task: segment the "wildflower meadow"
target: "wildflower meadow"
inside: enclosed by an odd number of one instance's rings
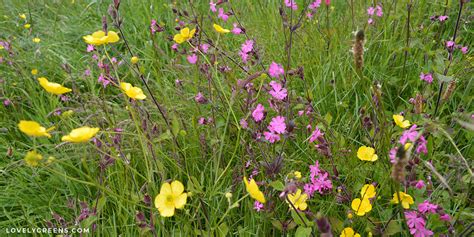
[[[468,0],[128,0],[0,0],[0,236],[294,236],[298,237],[425,236],[474,236],[473,192],[474,99],[474,3]]]

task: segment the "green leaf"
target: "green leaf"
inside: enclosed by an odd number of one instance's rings
[[[402,229],[399,223],[395,221],[392,220],[388,225],[385,230],[383,234],[385,236],[391,236],[402,231]]]
[[[223,237],[227,236],[227,235],[229,231],[229,230],[228,226],[224,223],[222,223],[217,229],[217,233],[219,237]]]
[[[180,130],[180,126],[179,121],[177,117],[178,116],[173,115],[172,118],[172,134],[176,136],[176,134],[177,136]]]
[[[333,119],[332,115],[328,112],[324,117],[324,118],[328,125],[330,125]]]
[[[274,227],[280,231],[284,230],[283,229],[283,227],[280,221],[278,220],[272,220],[271,222]]]
[[[307,227],[299,226],[296,231],[295,236],[296,237],[307,237],[311,235],[312,229],[311,227]]]
[[[274,188],[275,190],[279,191],[283,191],[285,187],[283,183],[280,181],[274,181],[270,183],[270,186]]]
[[[454,80],[455,79],[451,76],[445,76],[441,74],[437,73],[435,75],[437,79],[441,82],[449,82]]]
[[[313,224],[313,222],[311,222],[308,220],[303,212],[300,212],[298,216],[298,214],[295,210],[291,210],[291,215],[293,219],[294,222],[300,226],[306,226],[304,225],[312,226]]]

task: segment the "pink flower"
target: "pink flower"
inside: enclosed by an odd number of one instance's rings
[[[395,164],[397,160],[396,154],[397,152],[397,148],[392,148],[389,152],[390,163]]]
[[[194,98],[197,103],[203,104],[207,103],[207,99],[205,98],[201,92],[198,92],[198,93]]]
[[[407,224],[410,230],[410,233],[416,237],[422,237],[429,236],[433,235],[433,232],[425,228],[426,222],[424,218],[423,217],[419,217],[416,211],[409,211],[404,213],[407,220]]]
[[[309,140],[310,143],[315,141],[323,135],[323,134],[320,130],[320,129],[316,127],[316,128],[312,133]]]
[[[189,55],[188,54],[187,59],[190,64],[196,64],[198,58],[196,54],[191,54],[193,55]]]
[[[373,16],[375,13],[375,8],[371,6],[371,8],[370,6],[367,10],[367,14],[370,16]]]
[[[94,46],[89,44],[87,46],[87,50],[86,48],[87,52],[91,52],[95,50]]]
[[[464,54],[466,54],[468,51],[468,47],[466,46],[464,46],[461,48],[461,52]]]
[[[198,123],[201,125],[205,125],[206,123],[206,119],[204,117],[200,117],[198,120]]]
[[[259,122],[263,120],[265,115],[264,112],[264,106],[260,104],[258,104],[255,109],[252,113],[252,116],[255,122]]]
[[[304,189],[305,193],[309,196],[313,196],[314,192],[318,191],[320,194],[324,194],[324,192],[325,192],[332,189],[332,183],[330,179],[328,179],[328,172],[324,171],[319,168],[319,163],[317,160],[314,165],[310,165],[310,182],[304,185]]]
[[[11,100],[9,99],[5,99],[3,102],[4,106],[6,107],[10,105],[11,105]]]
[[[283,88],[281,84],[274,81],[272,81],[268,84],[272,87],[272,90],[269,91],[269,94],[273,96],[272,97],[278,100],[282,100],[286,98],[287,96],[287,89]]]
[[[427,141],[424,136],[420,136],[418,140],[417,141],[416,153],[422,153],[427,154],[428,150],[427,149]]]
[[[254,211],[255,209],[258,213],[259,212],[263,209],[264,205],[261,203],[257,201],[255,201],[254,204]]]
[[[332,0],[325,0],[325,4],[328,5],[330,5],[331,1]]]
[[[239,54],[243,62],[245,63],[247,62],[249,58],[249,54],[246,53],[242,51],[239,51]]]
[[[241,46],[241,51],[245,53],[248,53],[252,51],[253,50],[253,46],[254,42],[253,40],[246,40]]]
[[[100,76],[98,78],[98,82],[101,83],[102,83],[103,87],[106,88],[106,86],[111,82],[102,75],[104,74],[100,74]]]
[[[179,44],[175,43],[171,46],[172,50],[177,51],[178,49],[178,45]]]
[[[373,19],[371,18],[368,19],[368,24],[371,25],[374,23]]]
[[[446,21],[449,17],[445,15],[441,15],[443,16],[439,16],[438,19],[441,23],[442,22]]]
[[[423,180],[418,180],[415,185],[415,188],[419,189],[423,189],[421,188],[425,187],[425,184]]]
[[[223,8],[219,8],[218,18],[220,18],[225,22],[228,20],[229,16],[229,14],[228,16],[225,12],[224,14],[224,10]]]
[[[210,2],[209,1],[210,9],[212,12],[216,12],[217,11],[216,6],[216,2],[215,4],[212,0]]]
[[[436,213],[436,209],[439,207],[436,205],[431,203],[427,200],[426,200],[422,203],[418,204],[418,208],[419,212],[424,213],[422,214],[429,213]]]
[[[87,77],[91,75],[91,73],[90,69],[86,69],[84,72],[84,76],[88,76]]]
[[[431,84],[433,80],[432,74],[430,73],[425,74],[422,72],[421,71],[420,78],[420,79],[427,82],[427,83]]]
[[[274,132],[269,132],[265,131],[264,133],[265,139],[271,143],[273,143],[280,140],[280,135],[278,134],[272,133]]]
[[[248,122],[243,118],[242,118],[239,123],[240,123],[241,127],[245,129],[248,128]]]
[[[377,5],[376,8],[376,14],[378,17],[382,17],[383,13],[382,7],[379,5]]]
[[[405,145],[408,139],[409,140],[412,142],[415,142],[417,135],[418,137],[418,133],[415,129],[417,128],[417,125],[414,124],[409,130],[404,131],[401,137],[400,138],[400,143],[403,145]]]
[[[455,46],[455,42],[450,40],[451,41],[447,41],[446,43],[446,47],[449,48],[453,48]]]
[[[267,127],[270,131],[274,133],[281,134],[285,133],[286,129],[285,118],[286,117],[279,116],[272,118],[272,119],[268,127]]]
[[[317,0],[313,2],[307,7],[312,10],[319,8],[321,3],[321,0]]]
[[[242,33],[242,29],[238,27],[238,24],[236,23],[233,24],[233,29],[231,31],[233,34],[238,35]]]
[[[284,70],[282,66],[274,62],[272,62],[268,70],[269,75],[273,78],[279,78],[280,75],[284,74]]]
[[[200,49],[204,54],[208,54],[207,53],[210,47],[210,45],[206,43],[200,45]]]
[[[297,10],[298,7],[295,0],[285,0],[285,4],[288,8],[292,8],[292,10]]]
[[[440,220],[449,222],[451,219],[449,215],[445,213],[446,214],[440,215]]]

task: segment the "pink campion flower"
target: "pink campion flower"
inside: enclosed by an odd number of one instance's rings
[[[468,47],[466,46],[464,46],[461,48],[461,52],[464,54],[466,54],[468,51]]]
[[[233,29],[231,31],[233,34],[238,35],[242,33],[242,29],[238,27],[238,24],[236,23],[233,24]]]
[[[282,66],[274,62],[272,62],[269,67],[268,71],[269,75],[273,78],[279,78],[279,76],[284,74],[284,70]]]
[[[110,82],[109,80],[105,78],[103,74],[100,74],[98,78],[98,82],[101,83],[102,83],[102,84],[105,89]]]
[[[422,71],[420,74],[420,79],[427,82],[427,83],[431,84],[433,82],[433,78],[431,73],[424,74]]]
[[[95,60],[98,60],[98,56],[99,55],[95,54],[91,57]]]
[[[206,43],[202,44],[199,46],[199,47],[201,51],[205,54],[207,54],[208,51],[210,47],[210,45]]]
[[[445,214],[440,215],[440,220],[444,221],[449,222],[451,219],[449,215],[445,213]]]
[[[228,19],[229,17],[230,16],[225,13],[223,8],[219,8],[218,17],[219,18],[221,18],[225,23]]]
[[[328,179],[328,175],[330,175],[325,171],[320,169],[319,166],[319,161],[316,161],[314,165],[310,165],[310,182],[304,185],[304,189],[305,193],[309,196],[313,196],[314,192],[318,191],[320,194],[324,194],[324,192],[325,192],[332,189],[332,183],[330,179]]]
[[[198,120],[198,124],[203,125],[207,124],[206,123],[206,119],[204,117],[200,117]]]
[[[370,6],[367,10],[367,14],[370,16],[373,16],[375,13],[375,8],[371,6],[371,8]]]
[[[321,3],[321,0],[315,0],[315,1],[311,3],[308,7],[309,9],[313,10],[319,8]]]
[[[247,62],[249,58],[249,54],[242,51],[239,51],[239,55],[241,58],[241,59],[244,63],[248,63]]]
[[[408,139],[409,140],[412,142],[415,142],[417,135],[418,137],[418,132],[416,131],[417,125],[415,124],[408,130],[404,131],[401,137],[400,138],[400,143],[403,145],[405,145]]]
[[[187,59],[190,64],[196,64],[197,60],[198,60],[198,56],[195,54],[191,54],[193,55],[189,55],[188,54]]]
[[[281,134],[285,133],[286,131],[285,117],[279,116],[277,116],[273,118],[272,119],[268,127],[267,127],[270,131],[274,133]]]
[[[245,53],[248,53],[252,51],[253,49],[254,41],[252,40],[246,40],[241,46],[241,51]]]
[[[272,132],[265,131],[264,134],[265,139],[271,143],[273,143],[280,140],[280,135],[278,134],[276,134]]]
[[[441,23],[442,22],[446,21],[449,17],[445,15],[441,15],[443,16],[439,16],[438,19]]]
[[[287,7],[292,9],[293,10],[297,10],[298,8],[298,7],[295,0],[285,0],[285,4]]]
[[[86,51],[89,52],[91,52],[95,50],[94,46],[89,44],[88,43]]]
[[[423,180],[418,180],[415,185],[415,188],[419,189],[423,189],[425,186],[425,184]]]
[[[84,76],[88,77],[89,75],[90,77],[91,73],[90,69],[86,69],[84,72]]]
[[[311,12],[307,12],[306,14],[306,18],[307,17],[310,19],[314,18],[313,17],[313,13]]]
[[[11,100],[10,99],[6,99],[3,101],[3,105],[6,107],[10,105],[11,105]]]
[[[378,17],[382,17],[383,15],[383,11],[381,6],[379,5],[377,5],[376,8],[376,14]]]
[[[446,47],[452,49],[450,48],[454,48],[455,44],[455,42],[450,40],[451,41],[447,41],[446,43]]]
[[[252,116],[255,122],[259,122],[263,120],[265,116],[264,110],[265,110],[264,106],[262,104],[258,104],[252,113]]]
[[[264,205],[261,203],[257,201],[254,202],[254,208],[253,206],[254,210],[257,210],[255,211],[259,212],[263,209]]]
[[[418,237],[422,237],[429,236],[433,235],[433,232],[425,228],[426,222],[424,218],[419,216],[418,215],[416,211],[408,211],[404,213],[407,220],[407,224],[410,230],[410,232],[413,236]]]
[[[287,96],[287,89],[283,88],[281,84],[274,81],[272,81],[268,84],[272,87],[272,90],[269,91],[269,94],[273,96],[272,97],[278,100],[284,100]]]
[[[310,178],[313,179],[317,176],[321,174],[322,172],[319,166],[319,162],[320,161],[316,160],[315,164],[309,166],[310,170]]]
[[[426,200],[422,203],[418,204],[418,211],[424,214],[429,213],[436,213],[436,211],[438,207],[438,205],[430,203],[428,200]]]
[[[312,133],[309,139],[309,141],[310,143],[315,141],[323,135],[325,134],[321,132],[320,129],[316,127],[314,131]]]
[[[248,121],[247,123],[246,119],[242,118],[239,123],[240,123],[240,126],[244,129],[248,128]]]
[[[118,61],[116,57],[112,57],[111,60],[112,63],[116,64]]]
[[[369,26],[370,25],[374,24],[374,20],[371,18],[369,18],[367,22],[368,22]]]
[[[198,103],[203,104],[207,103],[207,100],[201,92],[197,92],[199,93],[194,97],[194,100]]]
[[[424,136],[420,136],[418,140],[417,141],[416,153],[420,154],[421,153],[427,154],[428,153],[427,146],[427,141]]]
[[[210,2],[209,1],[210,9],[212,12],[216,12],[217,11],[216,6],[216,2],[215,4],[212,0]]]
[[[389,152],[390,163],[395,164],[397,160],[396,154],[397,152],[397,148],[392,148]]]
[[[178,49],[178,45],[179,44],[175,43],[171,46],[171,48],[173,51],[177,51]]]
[[[332,0],[325,0],[325,4],[328,5],[330,5],[331,1]]]

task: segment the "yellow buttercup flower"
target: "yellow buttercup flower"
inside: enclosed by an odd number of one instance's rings
[[[363,186],[360,193],[362,198],[367,199],[375,197],[376,193],[375,188],[375,186],[371,184],[367,184]]]
[[[35,39],[34,37],[32,41],[35,43],[40,43],[41,39],[37,37],[35,37]]]
[[[139,60],[140,59],[136,56],[133,56],[131,59],[131,63],[133,64],[137,64]]]
[[[180,30],[180,33],[176,34],[173,39],[176,43],[180,44],[193,38],[194,35],[196,31],[196,29],[191,30],[187,27],[184,28]]]
[[[395,124],[401,128],[407,128],[411,125],[409,120],[404,120],[404,116],[400,115],[397,114],[392,116],[395,123]]]
[[[83,39],[87,44],[95,45],[97,46],[111,43],[115,43],[119,41],[120,39],[117,33],[113,31],[108,31],[107,34],[104,31],[100,30],[93,33],[94,34],[84,36]]]
[[[292,210],[294,205],[294,209],[295,208],[303,211],[307,209],[307,205],[306,200],[308,199],[308,195],[305,193],[302,194],[302,193],[301,189],[297,189],[296,193],[292,194],[288,194],[288,198],[287,203],[289,200],[293,206],[289,205]]]
[[[31,72],[32,75],[37,75],[38,74],[38,70],[36,69],[32,69]]]
[[[68,135],[63,136],[61,140],[64,141],[76,143],[80,143],[89,141],[91,138],[95,136],[100,129],[98,128],[93,128],[86,126],[78,128],[72,130]]]
[[[146,97],[141,88],[135,87],[134,87],[129,83],[121,82],[120,85],[121,89],[124,91],[127,96],[133,99],[140,100],[142,100],[146,98]]]
[[[391,201],[392,203],[397,204],[399,203],[398,195],[400,196],[401,202],[402,205],[404,209],[409,209],[410,207],[410,205],[414,204],[414,200],[410,195],[400,191],[401,192],[396,193],[393,194],[393,198]]]
[[[368,198],[361,199],[357,198],[353,200],[351,204],[351,208],[355,211],[356,215],[360,216],[364,216],[364,215],[372,210],[372,206]]]
[[[352,228],[348,227],[347,227],[345,228],[344,228],[340,235],[340,237],[360,237],[360,234],[356,233]]]
[[[224,28],[219,25],[215,24],[213,24],[214,29],[219,33],[221,34],[225,34],[230,32],[230,30]]]
[[[293,173],[295,177],[295,178],[300,179],[302,178],[302,176],[301,172],[297,171],[293,171],[295,172]]]
[[[29,29],[31,26],[31,24],[25,24],[24,27],[25,29]]]
[[[57,83],[51,82],[50,82],[44,77],[39,77],[38,80],[40,84],[47,92],[57,95],[61,95],[65,93],[71,92],[72,90]]]
[[[39,162],[39,161],[43,159],[42,155],[38,153],[35,150],[27,152],[26,156],[24,158],[24,162],[25,160],[26,164],[33,167],[38,166]]]
[[[243,180],[245,184],[247,192],[249,193],[252,198],[260,202],[261,203],[265,203],[266,201],[264,195],[259,189],[259,188],[254,179],[250,179],[249,182],[245,176],[243,179]]]
[[[407,142],[404,146],[404,150],[407,151],[412,145],[412,143]]]
[[[158,210],[161,216],[166,217],[172,217],[175,213],[175,209],[183,209],[187,201],[187,195],[184,191],[184,185],[179,181],[174,181],[170,183],[163,183],[161,187],[160,192],[155,199],[155,206]]]
[[[20,130],[21,131],[29,136],[36,137],[43,137],[41,136],[51,137],[46,128],[41,126],[40,124],[34,121],[31,121],[21,120],[18,125],[18,126]]]
[[[378,157],[375,153],[375,149],[370,147],[365,146],[361,146],[358,150],[357,153],[357,157],[361,160],[368,161],[372,161],[372,162],[377,160],[378,158]]]
[[[18,16],[22,19],[26,19],[26,14],[21,14]]]

